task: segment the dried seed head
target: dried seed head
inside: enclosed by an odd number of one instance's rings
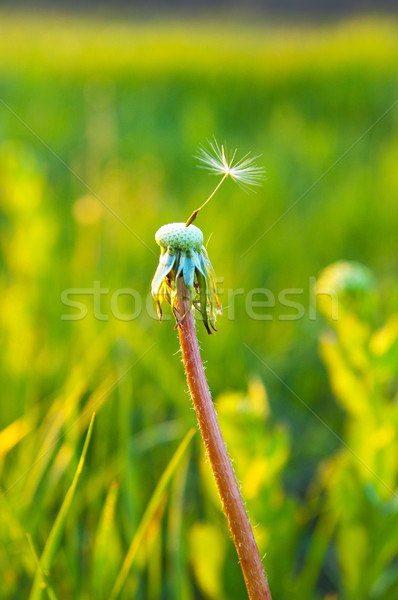
[[[188,292],[190,301],[190,309],[193,305],[201,313],[203,321],[208,333],[215,329],[216,314],[221,314],[222,310],[215,283],[215,274],[203,243],[203,235],[200,229],[193,225],[186,226],[185,223],[173,223],[162,226],[156,233],[155,237],[156,241],[161,248],[161,254],[158,267],[152,282],[152,294],[155,300],[160,319],[162,315],[161,305],[164,300],[170,304],[176,317],[177,326],[182,323],[185,315],[179,315],[176,310],[177,285],[178,279],[182,275]]]
[[[159,246],[164,249],[169,249],[172,251],[181,251],[186,252],[193,251],[200,252],[203,245],[203,234],[201,230],[194,225],[185,226],[185,223],[172,223],[163,226],[155,233],[155,240]]]

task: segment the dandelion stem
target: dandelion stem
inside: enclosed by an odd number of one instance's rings
[[[271,596],[263,566],[253,533],[221,431],[206,378],[197,340],[194,317],[189,308],[189,294],[182,276],[178,278],[178,297],[176,301],[176,309],[180,315],[187,314],[178,328],[184,366],[188,383],[201,432],[216,482],[238,555],[250,600],[271,600]]]
[[[185,225],[187,227],[195,220],[200,210],[202,210],[215,194],[229,174],[229,172],[226,172],[216,187],[206,201],[197,209],[193,212],[187,221]]]

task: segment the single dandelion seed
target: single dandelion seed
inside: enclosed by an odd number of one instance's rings
[[[250,157],[250,152],[237,161],[236,158],[237,148],[233,151],[228,161],[224,145],[219,145],[215,138],[213,142],[208,140],[208,148],[201,145],[195,158],[201,163],[199,167],[207,169],[212,174],[222,176],[222,178],[207,200],[197,209],[192,214],[186,222],[187,227],[195,220],[200,210],[202,210],[212,198],[225,180],[229,177],[232,179],[245,190],[261,185],[265,177],[265,169],[256,162],[259,156]]]
[[[161,253],[158,267],[152,282],[152,295],[156,303],[159,319],[163,318],[161,304],[165,300],[171,305],[178,326],[182,323],[186,315],[180,315],[176,309],[178,277],[182,276],[189,294],[189,310],[194,306],[201,314],[207,332],[211,334],[211,328],[216,331],[215,327],[216,313],[223,314],[215,283],[215,274],[203,243],[203,232],[194,225],[186,227],[184,223],[172,223],[163,226],[155,233],[155,240],[161,249]]]

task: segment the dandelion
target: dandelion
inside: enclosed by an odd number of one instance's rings
[[[216,313],[221,313],[221,306],[216,290],[214,272],[203,243],[203,235],[200,229],[192,224],[198,213],[211,199],[226,178],[230,177],[245,188],[258,184],[264,176],[264,170],[248,154],[235,163],[236,149],[228,161],[223,146],[219,146],[215,140],[210,144],[210,149],[200,148],[197,158],[211,172],[223,177],[206,202],[193,213],[186,223],[173,223],[165,225],[156,232],[155,239],[161,249],[160,261],[152,283],[152,294],[156,302],[160,319],[162,315],[161,304],[165,300],[170,304],[176,318],[183,362],[192,399],[203,439],[238,555],[250,600],[272,600],[266,575],[250,523],[222,435],[206,378],[197,338],[192,310],[193,305],[200,311],[208,334],[213,330]]]

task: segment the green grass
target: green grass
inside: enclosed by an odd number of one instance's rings
[[[335,591],[348,600],[392,598],[396,587],[393,529],[396,508],[390,494],[298,400],[302,399],[392,490],[396,484],[395,411],[388,403],[395,395],[396,354],[375,358],[361,335],[348,319],[338,337],[343,360],[322,341],[322,354],[317,353],[325,321],[309,319],[311,281],[325,266],[341,258],[362,262],[375,271],[379,296],[370,348],[383,346],[378,337],[394,336],[394,319],[387,321],[397,308],[397,142],[398,104],[378,120],[398,98],[398,22],[366,19],[316,26],[221,21],[133,20],[3,13],[0,22],[0,307],[1,349],[0,459],[1,463],[0,536],[1,600],[28,597],[38,568],[25,534],[30,533],[37,556],[42,556],[56,517],[74,477],[92,410],[98,412],[85,467],[63,528],[62,542],[52,564],[40,566],[58,598],[107,599],[153,494],[182,438],[195,425],[172,322],[158,323],[148,287],[157,265],[156,229],[167,222],[184,220],[208,196],[216,181],[197,168],[192,154],[212,134],[243,152],[261,153],[268,179],[258,193],[248,196],[228,181],[196,222],[209,240],[208,253],[220,279],[225,316],[219,320],[219,334],[209,337],[199,329],[208,378],[259,540],[275,598],[322,598]],[[121,598],[153,599],[244,598],[243,581],[198,438],[191,454],[176,467],[167,496],[163,495],[139,547]],[[285,288],[303,288],[304,317],[298,321],[279,320],[283,307],[255,310],[274,319],[255,321],[246,314],[244,293],[230,299],[226,290],[265,288],[277,294]],[[102,319],[95,319],[93,296],[87,296],[88,315],[83,321],[61,320],[61,315],[76,312],[60,302],[65,288],[91,288],[97,280],[108,293],[101,298]],[[111,315],[111,295],[120,288],[134,288],[148,305],[133,322],[118,320]],[[372,443],[364,444],[350,410],[351,388],[369,410],[355,414]],[[131,310],[127,297],[119,298],[120,309]],[[380,557],[372,566],[372,542]],[[386,321],[384,334],[375,331]]]
[[[41,600],[43,593],[43,588],[47,589],[49,597],[53,600],[55,593],[48,581],[49,574],[57,553],[59,549],[69,511],[74,497],[85,460],[93,429],[95,413],[93,413],[83,448],[75,474],[70,487],[67,492],[58,514],[51,529],[41,556],[38,561],[39,562],[30,596],[30,600]]]

